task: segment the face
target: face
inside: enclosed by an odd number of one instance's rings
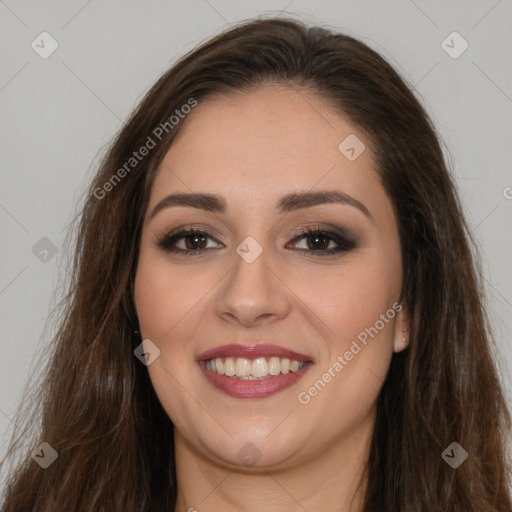
[[[393,208],[378,178],[375,163],[367,137],[313,93],[281,86],[264,86],[242,94],[206,99],[188,116],[154,179],[142,234],[135,284],[135,301],[145,350],[158,355],[147,369],[160,401],[174,424],[178,439],[206,459],[234,467],[256,461],[259,467],[276,468],[302,464],[330,451],[343,450],[369,439],[372,430],[377,396],[384,380],[394,350],[401,350],[407,318],[398,302],[402,280],[400,245]],[[169,195],[194,193],[214,196],[188,202]]]

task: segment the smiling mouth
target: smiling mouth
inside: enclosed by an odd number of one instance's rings
[[[253,359],[228,357],[203,360],[198,361],[199,366],[207,380],[214,388],[233,398],[248,399],[262,399],[278,393],[292,386],[306,374],[314,365],[312,361],[300,361],[272,356],[268,358],[261,357]]]
[[[243,343],[235,343],[212,348],[196,357],[199,367],[209,383],[216,389],[231,397],[246,399],[258,399],[265,398],[278,393],[290,387],[303,377],[307,371],[314,366],[314,361],[310,356],[273,344],[258,344],[250,345]]]
[[[285,358],[275,357],[260,357],[252,359],[237,357],[219,357],[206,360],[205,365],[207,370],[212,373],[229,377],[240,380],[261,380],[300,371],[308,362]]]

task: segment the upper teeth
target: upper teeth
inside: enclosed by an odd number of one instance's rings
[[[271,357],[269,359],[262,357],[253,360],[242,358],[227,357],[227,358],[219,358],[211,359],[206,361],[206,368],[211,371],[218,374],[247,380],[260,379],[272,375],[286,374],[290,372],[295,372],[301,369],[306,363],[295,360],[291,360],[287,358]]]

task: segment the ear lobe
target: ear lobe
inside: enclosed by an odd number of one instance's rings
[[[410,339],[410,329],[409,312],[407,307],[403,305],[402,309],[399,313],[395,324],[394,343],[393,349],[395,353],[401,352],[403,350],[408,347]]]

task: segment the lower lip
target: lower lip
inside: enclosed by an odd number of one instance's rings
[[[308,362],[300,370],[286,374],[280,374],[276,376],[271,376],[262,380],[242,380],[215,373],[207,369],[204,361],[199,361],[199,365],[209,382],[216,388],[228,395],[232,397],[249,399],[250,398],[264,398],[275,394],[291,386],[299,380],[311,367],[312,363]]]

